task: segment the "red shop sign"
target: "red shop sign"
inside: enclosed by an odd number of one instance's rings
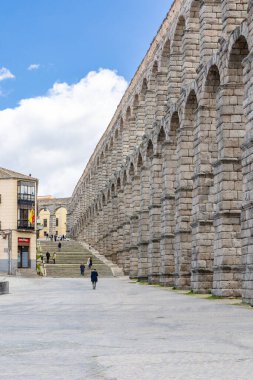
[[[30,243],[30,238],[18,238],[18,243]]]

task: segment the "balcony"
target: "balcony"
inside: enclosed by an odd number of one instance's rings
[[[34,206],[35,202],[35,196],[30,194],[18,193],[18,204],[23,205],[29,205]]]
[[[27,230],[34,231],[35,229],[35,228],[34,224],[32,224],[27,220],[18,220],[17,223],[17,229],[20,230],[24,230],[29,231]]]

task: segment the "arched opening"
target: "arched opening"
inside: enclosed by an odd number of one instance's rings
[[[176,197],[175,201],[176,211],[176,234],[175,239],[176,261],[176,271],[177,275],[176,286],[180,288],[190,288],[191,282],[191,266],[192,244],[192,231],[191,227],[192,219],[192,182],[194,162],[193,163],[194,157],[193,151],[194,143],[194,134],[196,126],[197,116],[197,99],[194,91],[191,91],[186,102],[183,122],[177,132],[177,159],[176,182]]]
[[[141,95],[145,98],[146,94],[148,89],[147,80],[145,77],[143,80],[141,91]]]
[[[116,185],[112,184],[111,188],[111,192],[112,198],[115,194],[115,186]]]
[[[205,95],[203,104],[204,110],[201,120],[203,139],[208,143],[203,145],[204,153],[206,157],[205,161],[207,166],[206,172],[213,172],[213,166],[214,162],[218,160],[218,135],[219,113],[219,106],[221,93],[220,92],[220,76],[218,68],[215,64],[209,70],[206,81],[204,90],[206,95]]]
[[[132,108],[128,107],[126,113],[126,120],[128,123],[130,116],[131,118],[131,109]]]
[[[137,94],[135,94],[134,99],[133,105],[134,107],[138,107],[139,105],[139,95]]]
[[[132,162],[129,169],[129,173],[130,177],[133,177],[135,173],[134,166]]]
[[[139,152],[137,163],[137,167],[140,168],[143,166],[143,161],[142,156]]]
[[[117,180],[117,191],[119,191],[121,187],[121,181],[119,177]]]
[[[147,157],[150,158],[153,156],[154,152],[153,144],[151,140],[149,140],[147,148]]]
[[[127,176],[126,171],[124,171],[123,178],[123,185],[124,187],[127,183]]]
[[[163,47],[162,53],[161,56],[161,65],[160,71],[166,74],[168,74],[169,69],[170,51],[170,41],[171,40],[167,39]]]
[[[166,135],[163,127],[161,127],[161,128],[158,135],[158,141],[159,143],[163,143],[165,140],[166,139]]]

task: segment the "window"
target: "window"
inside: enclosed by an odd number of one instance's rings
[[[59,223],[59,219],[57,217],[56,219],[56,227],[58,227]]]
[[[35,182],[29,181],[18,181],[18,218],[17,225],[18,229],[34,230],[35,226]]]
[[[47,227],[47,219],[43,219],[43,227]]]
[[[35,182],[21,181],[19,182],[18,183],[18,199],[19,203],[23,203],[34,202],[35,200]]]

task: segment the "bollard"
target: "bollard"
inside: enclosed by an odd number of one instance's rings
[[[9,282],[7,281],[3,281],[1,282],[0,280],[0,295],[3,294],[8,294],[9,292]]]

